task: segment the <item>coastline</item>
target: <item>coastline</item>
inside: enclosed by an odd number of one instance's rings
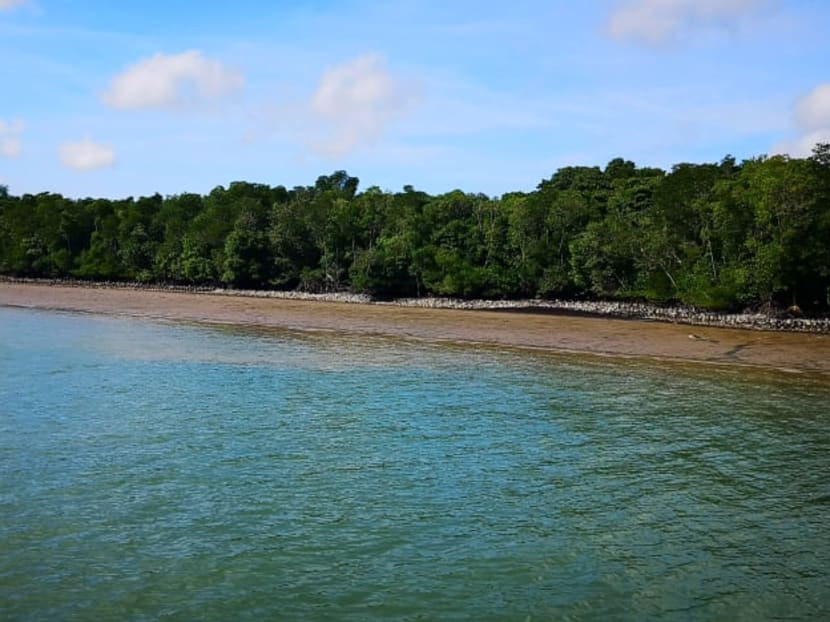
[[[343,292],[313,293],[298,291],[229,289],[201,286],[166,285],[121,282],[93,282],[61,279],[51,280],[0,276],[0,283],[41,285],[100,290],[101,289],[134,290],[167,293],[171,292],[272,299],[329,302],[415,308],[534,313],[661,322],[699,326],[752,330],[830,334],[830,313],[812,317],[797,317],[786,314],[778,316],[757,312],[732,313],[697,309],[693,307],[678,305],[663,306],[654,304],[624,301],[553,300],[543,299],[511,299],[507,300],[447,298],[435,297],[403,298],[387,300],[375,299],[367,295]]]
[[[508,313],[461,309],[433,308],[309,300],[153,289],[115,288],[0,282],[0,306],[21,308],[102,314],[150,319],[302,331],[330,331],[440,342],[477,344],[565,353],[764,369],[769,371],[796,372],[830,378],[830,335],[694,326],[672,323],[530,312],[515,308]]]

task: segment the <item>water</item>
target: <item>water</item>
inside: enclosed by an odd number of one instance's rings
[[[779,379],[746,372],[666,369],[651,365],[351,337],[234,330],[0,308],[0,618],[11,620],[697,620],[826,619],[830,614],[830,452],[830,387],[796,377]]]

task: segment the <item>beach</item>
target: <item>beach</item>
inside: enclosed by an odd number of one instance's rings
[[[525,311],[477,311],[266,298],[172,291],[17,283],[0,283],[0,306],[113,315],[159,320],[316,332],[331,331],[438,342],[476,344],[598,356],[645,359],[668,362],[756,368],[785,373],[800,373],[830,379],[830,335],[824,335],[693,326],[671,323],[536,313]]]

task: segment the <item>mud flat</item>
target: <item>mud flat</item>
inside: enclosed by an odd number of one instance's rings
[[[306,331],[330,331],[389,336],[423,340],[481,344],[587,354],[762,368],[790,372],[804,372],[830,379],[830,336],[822,331],[796,332],[742,329],[602,317],[577,316],[558,313],[538,313],[539,308],[491,304],[474,308],[441,308],[428,302],[395,304],[354,304],[367,301],[356,296],[343,303],[337,297],[304,299],[266,295],[232,294],[226,291],[193,291],[70,286],[11,282],[0,282],[0,306],[109,314],[165,320],[249,326]]]

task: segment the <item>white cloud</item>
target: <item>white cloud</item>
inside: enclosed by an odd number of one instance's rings
[[[630,39],[649,45],[661,45],[695,27],[706,27],[731,24],[758,9],[766,0],[626,0],[612,13],[606,25],[606,32],[612,39],[621,40]]]
[[[830,128],[830,83],[826,83],[818,86],[806,96],[799,101],[796,110],[796,119],[800,127],[806,130],[812,131]]]
[[[21,6],[28,3],[30,0],[0,0],[0,11],[5,11],[10,10],[18,6]]]
[[[386,68],[381,56],[369,54],[361,56],[325,71],[310,101],[310,109],[317,120],[326,122],[327,136],[312,147],[323,155],[336,156],[350,152],[360,145],[377,140],[392,121],[402,113],[412,100],[412,96],[402,84],[395,80]]]
[[[102,94],[103,101],[111,107],[119,109],[139,109],[173,107],[195,103],[199,101],[218,98],[244,86],[245,80],[241,73],[224,65],[220,62],[206,57],[199,50],[190,50],[177,54],[167,55],[159,53],[150,58],[141,60],[113,78],[108,90]]]
[[[0,140],[0,156],[8,158],[13,158],[18,156],[22,151],[22,143],[19,138],[13,137],[2,137]]]
[[[805,134],[792,141],[783,142],[775,146],[771,149],[771,154],[784,154],[799,158],[811,157],[813,149],[817,143],[830,143],[830,128],[826,129],[820,130]]]
[[[796,139],[779,144],[772,149],[772,153],[788,154],[794,157],[807,157],[811,155],[814,146],[818,143],[830,143],[830,82],[818,86],[798,101],[795,107],[794,115],[796,126],[800,134]]]
[[[23,132],[24,126],[23,121],[17,120],[7,124],[4,120],[0,119],[0,157],[9,158],[14,158],[18,156],[22,153],[22,142],[19,135]]]
[[[59,147],[60,162],[66,167],[79,171],[89,171],[112,166],[115,162],[115,153],[112,147],[92,142],[89,138],[84,138],[82,141],[66,143]]]

